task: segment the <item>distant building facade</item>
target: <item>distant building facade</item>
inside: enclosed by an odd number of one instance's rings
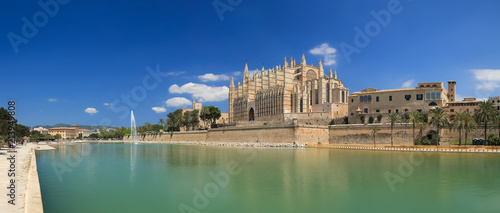
[[[399,89],[383,90],[379,90],[368,88],[360,92],[352,93],[349,97],[349,124],[361,123],[360,115],[364,114],[367,121],[369,116],[376,118],[378,114],[417,112],[427,112],[431,109],[438,107],[444,108],[450,100],[455,100],[456,94],[456,81],[448,81],[448,91],[444,86],[444,82],[419,83],[416,88]]]
[[[491,97],[487,100],[491,102],[495,105],[495,109],[497,109],[497,111],[500,111],[500,96],[495,96],[497,97]]]
[[[33,128],[32,132],[33,131],[37,131],[44,135],[49,134],[49,130],[44,128],[40,126],[41,127]]]
[[[283,66],[280,65],[266,71],[263,66],[261,71],[256,70],[251,76],[246,63],[243,75],[242,83],[238,82],[235,86],[233,77],[231,77],[228,106],[229,122],[268,121],[281,121],[293,119],[303,120],[312,119],[324,119],[328,121],[333,118],[338,118],[347,116],[349,89],[345,87],[342,81],[337,78],[337,73],[332,73],[331,68],[328,76],[324,74],[322,62],[320,61],[317,67],[306,64],[305,56],[303,56],[300,64],[297,64],[293,58],[288,62],[285,57]]]
[[[77,138],[79,135],[79,125],[71,125],[71,127],[62,127],[50,128],[49,130],[49,134],[53,136],[57,135],[58,134],[62,136],[60,137],[64,139],[69,138]]]
[[[83,137],[81,138],[85,137],[89,137],[91,133],[91,131],[87,129],[79,129],[79,136]]]
[[[479,105],[482,101],[479,101],[472,97],[468,97],[461,101],[458,101],[448,102],[444,110],[450,115],[454,114],[458,112],[463,112],[467,111],[472,113],[470,114],[474,114]]]

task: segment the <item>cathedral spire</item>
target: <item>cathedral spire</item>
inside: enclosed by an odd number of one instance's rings
[[[318,66],[319,71],[321,75],[322,77],[324,73],[324,71],[321,59],[320,60]]]
[[[230,88],[233,89],[235,88],[233,77],[233,74],[231,77],[230,84]]]
[[[288,67],[288,64],[286,56],[285,55],[284,62],[284,67]]]
[[[334,79],[337,79],[337,73],[335,69],[334,74]]]
[[[329,73],[329,78],[332,78],[332,68],[330,68]]]
[[[307,65],[306,64],[305,54],[303,54],[301,61],[302,66],[303,65]]]
[[[249,72],[247,62],[245,65],[244,73],[243,74],[244,78],[247,77],[249,78],[250,77],[250,73]]]

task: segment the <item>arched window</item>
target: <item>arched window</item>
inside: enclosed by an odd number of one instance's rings
[[[327,100],[325,101],[329,103],[330,101],[330,85],[328,82],[326,85],[326,98]]]
[[[431,97],[432,100],[436,99],[435,98],[435,94],[436,93],[432,92]]]
[[[361,101],[359,102],[363,102],[363,96],[360,96],[359,100]]]
[[[426,95],[426,99],[429,100],[430,99],[430,95],[429,91]]]
[[[368,102],[369,102],[373,101],[371,99],[371,95],[369,95],[368,98]]]
[[[440,92],[437,92],[436,95],[436,99],[440,100],[441,99],[440,96]]]

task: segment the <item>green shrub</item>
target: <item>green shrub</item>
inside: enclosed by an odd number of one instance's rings
[[[329,123],[328,125],[335,125],[335,120],[333,118]]]
[[[377,121],[380,123],[383,117],[382,114],[378,114],[377,117]]]
[[[360,119],[363,125],[365,122],[366,115],[362,114],[360,115]]]
[[[344,117],[342,124],[348,124],[348,117]]]
[[[372,116],[370,116],[368,122],[371,124],[373,124],[374,121],[374,117]]]

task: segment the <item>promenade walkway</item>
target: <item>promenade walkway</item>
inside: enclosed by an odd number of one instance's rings
[[[24,146],[17,146],[16,151],[18,152],[7,152],[8,148],[1,148],[0,153],[0,212],[19,213],[43,213],[43,208],[37,170],[36,168],[35,149],[42,150],[55,149],[49,146],[33,144],[30,143]],[[10,173],[12,177],[8,177]]]

